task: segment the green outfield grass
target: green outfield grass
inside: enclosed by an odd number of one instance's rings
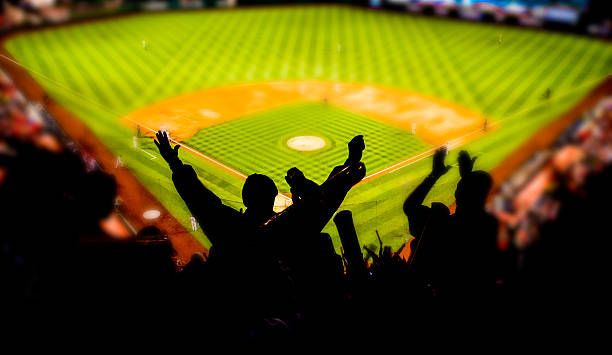
[[[153,159],[143,151],[131,148],[134,132],[120,123],[119,118],[133,111],[164,99],[206,88],[249,82],[310,79],[358,82],[407,89],[461,105],[501,123],[499,129],[465,147],[479,156],[475,168],[490,170],[538,129],[572,106],[612,70],[612,46],[602,41],[566,34],[426,17],[341,6],[313,6],[309,7],[283,7],[145,14],[29,33],[10,40],[6,45],[11,54],[26,67],[51,96],[82,119],[183,224],[189,226],[189,213],[172,186],[170,172],[161,159]],[[284,108],[247,117],[201,131],[187,142],[243,172],[264,171],[273,175],[281,191],[289,189],[280,178],[287,165],[302,167],[307,175],[319,178],[345,158],[347,137],[364,133],[367,147],[364,157],[369,169],[375,169],[413,154],[427,146],[416,138],[372,120],[338,109],[311,104]],[[356,187],[349,194],[343,207],[353,211],[362,243],[373,244],[377,229],[385,241],[395,247],[408,238],[407,222],[400,208],[405,197],[428,172],[430,161],[424,160]],[[205,184],[231,206],[240,207],[241,180],[189,154],[182,153],[181,157],[194,166]],[[292,134],[291,127],[295,127],[295,135],[312,130],[335,142],[319,153],[327,157],[320,160],[313,154],[289,152],[281,142]],[[242,128],[263,145],[257,150],[224,151],[231,139],[219,138],[225,129],[243,133]],[[458,174],[455,169],[442,179],[429,196],[428,201],[452,202]],[[256,127],[268,123],[280,128],[269,136],[267,131],[258,132]],[[141,145],[149,154],[158,155],[150,141]],[[552,99],[545,101],[541,96],[548,87],[552,89]],[[339,247],[333,225],[328,225],[326,229]],[[243,143],[248,137],[237,134],[230,138]],[[208,246],[208,241],[198,231],[195,236]],[[503,33],[503,45],[498,44],[498,33]],[[295,117],[295,121],[282,118],[288,115]],[[449,159],[453,162],[456,152],[451,152]]]

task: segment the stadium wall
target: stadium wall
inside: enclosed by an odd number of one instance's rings
[[[78,20],[112,16],[126,13],[167,11],[222,8],[239,6],[244,7],[250,6],[339,4],[389,10],[396,10],[427,15],[436,15],[463,20],[478,20],[515,26],[520,25],[541,27],[555,30],[568,31],[602,37],[612,37],[612,21],[611,2],[603,0],[590,0],[587,6],[581,7],[564,6],[553,1],[542,1],[533,3],[539,5],[550,3],[535,10],[533,4],[518,12],[510,6],[515,2],[506,2],[510,5],[499,5],[500,1],[482,1],[467,5],[463,2],[407,0],[204,0],[116,0],[94,1],[77,1],[68,5],[52,5],[42,8],[33,7],[26,1],[3,1],[3,11],[0,15],[0,32],[9,31],[15,28],[46,25]],[[574,22],[552,21],[540,13],[553,6],[560,10],[571,9],[578,15],[578,20]],[[480,9],[484,5],[496,7],[496,11]]]

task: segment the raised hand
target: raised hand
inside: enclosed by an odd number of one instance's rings
[[[298,168],[294,167],[290,169],[289,169],[286,174],[285,179],[289,186],[292,188],[298,187],[305,179],[304,175]]]
[[[468,152],[464,150],[463,150],[459,153],[458,160],[460,176],[463,178],[467,176],[473,169],[474,163],[477,158],[478,157],[475,157],[471,158]]]
[[[431,175],[437,178],[441,177],[443,175],[450,170],[451,166],[446,166],[444,161],[447,154],[447,150],[444,146],[436,151],[433,157],[433,163]]]
[[[157,141],[155,139],[154,142],[158,148],[161,155],[164,159],[170,166],[172,168],[177,166],[182,163],[178,157],[178,151],[181,145],[175,145],[173,149],[170,145],[168,137],[166,132],[159,131],[156,133]]]
[[[365,144],[364,142],[363,135],[357,135],[348,143],[349,153],[349,157],[347,161],[350,164],[358,163],[362,157],[362,153],[365,148]]]

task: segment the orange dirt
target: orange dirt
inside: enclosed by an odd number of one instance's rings
[[[390,124],[411,132],[414,123],[418,137],[433,145],[439,145],[483,128],[485,117],[456,105],[408,91],[364,84],[320,81],[286,81],[245,84],[208,89],[169,99],[141,109],[124,117],[124,122],[132,126],[140,125],[146,128],[168,130],[176,140],[184,140],[190,138],[200,129],[285,105],[305,101],[325,101],[334,106]],[[480,134],[472,134],[471,139],[477,138]]]

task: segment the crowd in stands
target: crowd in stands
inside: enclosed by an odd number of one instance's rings
[[[1,300],[14,304],[51,304],[59,301],[63,304],[79,304],[79,291],[92,293],[96,282],[97,294],[119,290],[118,278],[112,279],[111,272],[122,274],[128,271],[127,263],[137,257],[138,248],[133,245],[153,245],[147,249],[159,249],[159,245],[169,248],[167,241],[154,229],[141,230],[135,238],[137,243],[116,243],[107,222],[119,220],[110,218],[118,210],[117,187],[114,178],[103,170],[93,156],[68,138],[42,105],[26,99],[4,72],[0,71],[0,256]],[[102,287],[102,277],[113,283],[112,287]],[[97,279],[83,274],[85,270],[93,275],[97,272],[101,277]],[[121,259],[126,267],[120,268]]]
[[[506,250],[513,250],[515,254],[515,274],[518,281],[527,283],[521,287],[543,297],[573,297],[571,304],[576,304],[576,300],[590,298],[591,302],[608,294],[602,287],[610,266],[605,252],[608,244],[609,226],[608,218],[609,201],[612,191],[610,184],[612,173],[612,96],[601,100],[594,109],[585,113],[559,137],[551,147],[537,152],[502,185],[499,193],[492,197],[489,211],[500,222],[499,247]]]
[[[86,154],[64,136],[43,107],[25,99],[4,74],[0,74],[0,189],[1,205],[0,271],[3,304],[77,311],[90,321],[110,314],[121,317],[137,308],[149,317],[166,321],[188,315],[206,340],[229,338],[238,342],[279,345],[288,342],[308,343],[351,339],[401,341],[420,332],[439,332],[443,326],[464,328],[467,319],[480,321],[482,327],[512,321],[559,303],[565,315],[576,305],[580,313],[604,295],[609,259],[605,254],[609,227],[607,204],[612,193],[612,99],[606,99],[567,130],[549,150],[538,152],[490,198],[493,182],[488,172],[473,170],[476,159],[463,150],[459,155],[455,213],[442,203],[422,204],[435,182],[452,168],[443,148],[433,156],[431,172],[408,197],[403,206],[413,239],[408,260],[381,242],[377,251],[360,245],[350,211],[337,211],[349,190],[366,175],[361,158],[368,141],[359,135],[348,143],[348,158],[332,170],[327,180],[319,186],[295,167],[286,173],[294,204],[278,214],[272,210],[278,189],[270,178],[257,174],[249,176],[243,187],[244,212],[228,207],[196,177],[195,171],[179,159],[179,145],[171,146],[165,133],[159,131],[155,142],[167,163],[175,187],[213,245],[207,255],[195,254],[183,269],[175,268],[172,245],[154,228],[142,230],[131,242],[82,243],[85,236],[101,235],[100,222],[114,211],[117,183]],[[329,235],[320,231],[330,221],[336,225],[343,246],[339,256]]]
[[[506,181],[496,196],[490,210],[502,223],[504,240],[513,240],[520,249],[524,248],[537,241],[539,228],[544,223],[556,219],[560,204],[560,200],[553,195],[555,190],[561,182],[576,193],[581,193],[589,176],[601,173],[604,168],[612,163],[612,146],[609,118],[612,113],[612,98],[605,98],[591,111],[586,113],[564,132],[550,148],[535,152],[531,158]]]

